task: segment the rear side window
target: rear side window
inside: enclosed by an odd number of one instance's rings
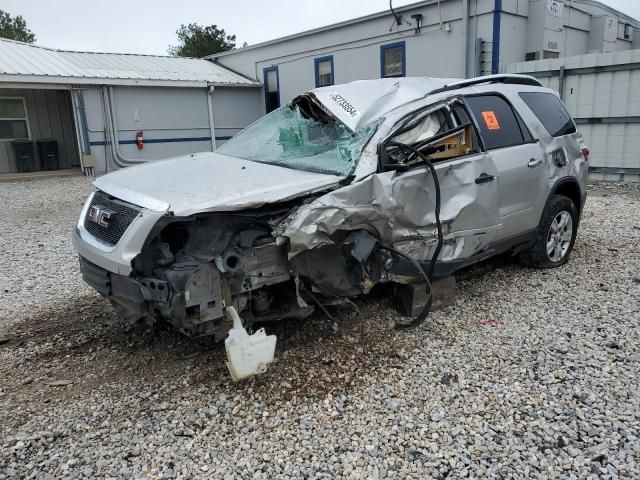
[[[501,97],[493,95],[478,96],[466,97],[466,100],[479,125],[480,133],[488,150],[518,145],[525,143],[519,120],[510,105]]]
[[[574,133],[576,132],[576,128],[572,119],[564,106],[560,100],[556,95],[550,93],[534,92],[522,92],[518,94],[540,121],[551,136],[556,137]]]

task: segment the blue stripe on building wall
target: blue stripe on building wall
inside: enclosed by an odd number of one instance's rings
[[[143,139],[143,144],[166,143],[191,142],[211,141],[211,137],[184,137],[180,138],[175,138],[153,139]],[[118,143],[120,145],[132,145],[136,144],[136,140],[119,140]],[[93,141],[89,143],[92,146],[103,146],[107,143],[104,141]],[[232,138],[231,136],[217,136],[214,138],[218,141],[228,140]]]
[[[500,45],[500,37],[502,4],[502,0],[495,0],[494,6],[493,17],[492,61],[492,74],[499,74]]]

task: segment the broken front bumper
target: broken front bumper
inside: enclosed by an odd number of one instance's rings
[[[218,342],[225,337],[231,325],[224,317],[224,306],[220,278],[214,267],[193,263],[189,264],[183,263],[166,269],[160,277],[126,276],[111,272],[80,256],[80,268],[84,281],[109,300],[122,318],[132,324],[144,319],[148,323],[155,323],[161,319],[166,320],[185,335],[192,337],[212,334]]]
[[[146,301],[165,303],[169,300],[169,295],[170,291],[168,282],[156,279],[142,279],[138,280],[125,276],[110,272],[90,262],[81,256],[79,257],[81,273],[85,282],[95,289],[102,295],[106,297],[110,297],[115,296],[139,304]]]

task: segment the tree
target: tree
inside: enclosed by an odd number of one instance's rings
[[[0,38],[10,39],[29,43],[33,43],[35,40],[35,36],[26,26],[26,22],[23,17],[19,15],[15,17],[13,17],[7,12],[0,10]]]
[[[224,29],[219,29],[217,25],[203,26],[193,23],[188,25],[182,25],[176,32],[179,41],[179,45],[169,47],[168,53],[175,56],[194,57],[199,58],[216,53],[226,51],[235,48],[236,35],[227,35]]]

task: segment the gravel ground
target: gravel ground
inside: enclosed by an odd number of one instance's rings
[[[90,294],[91,290],[80,278],[78,263],[71,244],[71,233],[85,199],[93,189],[88,177],[72,177],[61,179],[49,179],[30,182],[0,183],[0,326],[25,316],[25,312],[31,308],[59,302],[63,303],[76,296]]]
[[[0,185],[2,250],[0,254],[1,301],[0,368],[0,477],[283,478],[640,478],[640,348],[638,342],[640,315],[640,188],[605,184],[593,185],[573,257],[566,267],[550,271],[530,270],[499,258],[459,273],[456,305],[433,313],[428,322],[414,331],[395,333],[391,325],[401,319],[383,294],[358,300],[362,315],[342,312],[337,333],[319,317],[278,326],[277,362],[264,375],[242,384],[232,384],[225,370],[223,348],[206,340],[190,341],[169,330],[126,329],[103,300],[81,284],[69,240],[70,227],[90,186],[84,178]]]

